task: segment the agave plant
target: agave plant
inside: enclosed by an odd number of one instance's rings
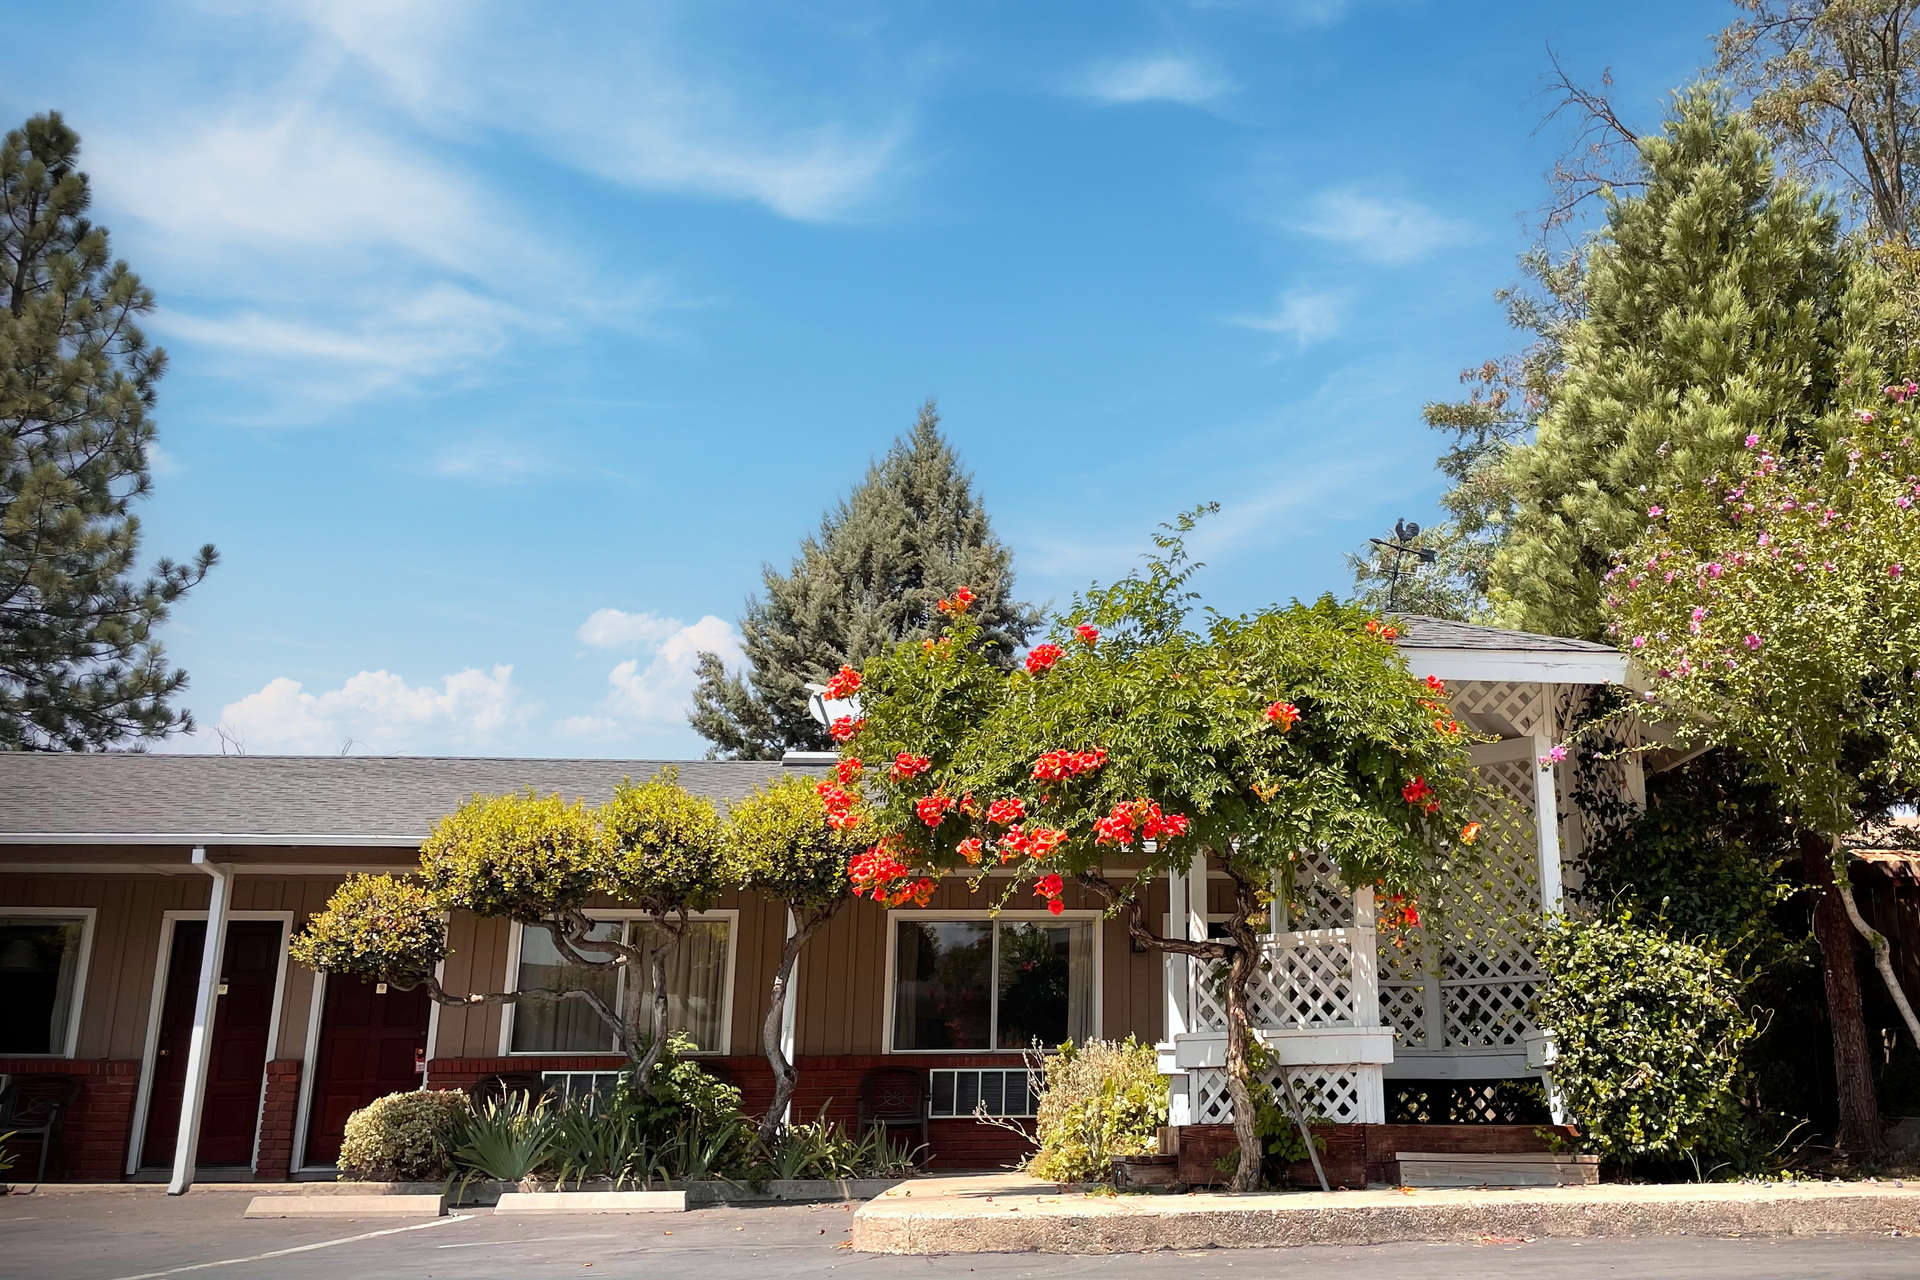
[[[561,1126],[545,1098],[532,1102],[523,1092],[487,1102],[465,1127],[454,1153],[455,1164],[466,1172],[466,1181],[478,1177],[516,1183],[536,1174],[552,1162]]]

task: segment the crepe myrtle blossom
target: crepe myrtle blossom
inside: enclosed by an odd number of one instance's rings
[[[1743,639],[1743,642],[1750,651],[1758,651],[1762,646],[1763,642],[1761,636],[1756,633],[1748,632]]]
[[[1744,444],[1747,449],[1755,449],[1760,443],[1760,437],[1756,434],[1749,433],[1745,438]]]
[[[1538,763],[1544,768],[1564,761],[1568,755],[1568,748],[1563,744],[1555,744],[1544,754],[1538,757]]]
[[[1658,504],[1654,504],[1649,506],[1647,513],[1649,518],[1658,518],[1664,514],[1664,508]]]

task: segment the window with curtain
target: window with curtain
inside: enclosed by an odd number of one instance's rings
[[[85,917],[0,916],[0,1007],[0,1054],[57,1055],[66,1053],[69,1032],[80,995],[77,982],[85,931]]]
[[[1082,1041],[1093,1034],[1095,921],[1087,920],[945,920],[914,917],[895,920],[892,1048],[896,1050],[1020,1050],[1037,1043],[1050,1047],[1068,1040]]]
[[[693,920],[667,954],[668,1028],[686,1033],[702,1051],[716,1051],[724,1047],[724,1021],[730,922],[724,918]],[[589,1005],[578,999],[520,1001],[514,1006],[510,1047],[516,1053],[598,1053],[615,1051],[613,1033]],[[560,955],[544,927],[522,927],[515,989],[534,987],[584,987],[594,990],[617,1009],[625,1008],[629,982],[636,983],[643,1010],[650,1001],[649,975],[643,969],[630,973],[631,965],[612,970],[571,965]],[[600,921],[593,936],[639,943],[653,926],[646,921]]]

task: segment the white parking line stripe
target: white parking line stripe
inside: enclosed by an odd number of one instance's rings
[[[318,1242],[242,1257],[184,1265],[163,1270],[116,1278],[114,1280],[151,1280],[229,1265],[256,1262],[402,1233],[437,1227],[468,1219],[472,1215],[450,1215],[425,1222],[373,1231],[353,1236]]]

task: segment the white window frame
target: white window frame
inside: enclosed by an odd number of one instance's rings
[[[969,909],[953,910],[891,909],[887,914],[885,941],[885,985],[883,989],[883,1053],[889,1055],[1019,1054],[1025,1050],[993,1048],[998,1039],[999,1000],[997,987],[1000,923],[1069,923],[1088,921],[1093,923],[1093,948],[1092,1015],[1089,1039],[1098,1039],[1103,1035],[1104,991],[1104,938],[1101,923],[1105,914],[1099,910],[1067,910],[1057,915],[1046,911]],[[989,992],[990,1010],[987,1048],[913,1049],[895,1047],[897,932],[900,921],[936,923],[984,920],[994,925],[989,965],[995,981]]]
[[[58,1050],[41,1053],[13,1053],[5,1056],[36,1060],[71,1060],[76,1056],[94,940],[97,907],[0,907],[0,919],[50,918],[82,921],[80,952],[75,969],[73,1001],[61,1046]]]
[[[739,910],[735,907],[687,913],[689,923],[723,921],[728,924],[719,1045],[711,1048],[702,1046],[693,1057],[727,1057],[731,1050],[739,942]],[[518,1058],[574,1057],[619,1054],[610,1037],[606,1050],[513,1050],[513,1028],[518,1002],[510,1002],[505,1007],[501,1022],[499,1056]],[[519,971],[523,934],[529,927],[515,920],[510,927],[505,990],[511,992],[519,990]],[[636,909],[594,909],[586,913],[593,922],[634,921],[655,922],[653,913]],[[625,983],[626,975],[622,972],[620,982]]]

